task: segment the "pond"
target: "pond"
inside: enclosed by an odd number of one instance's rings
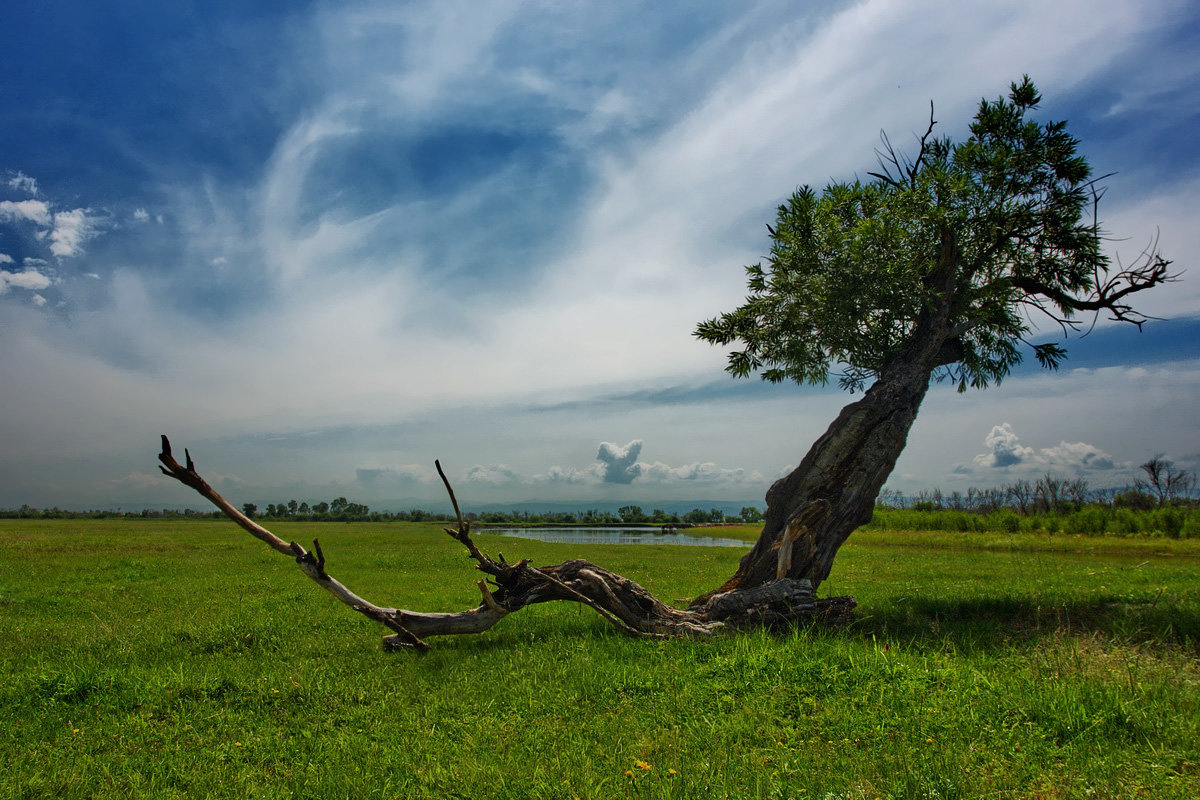
[[[574,527],[570,528],[497,528],[479,529],[479,533],[484,533],[558,543],[656,545],[675,545],[737,547],[749,547],[752,543],[737,539],[705,536],[694,536],[676,532],[662,533],[656,528],[625,528],[613,527],[593,528]]]

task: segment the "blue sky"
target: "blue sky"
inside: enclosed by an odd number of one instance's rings
[[[93,507],[197,503],[153,468],[159,433],[168,433],[234,501],[349,498],[383,508],[442,500],[431,462],[442,458],[467,504],[555,501],[757,500],[851,398],[832,389],[775,387],[725,378],[723,353],[692,338],[695,322],[734,307],[744,295],[742,266],[762,258],[774,207],[801,183],[819,184],[872,170],[881,128],[902,145],[924,127],[932,99],[942,134],[961,136],[981,96],[995,97],[1024,72],[1043,90],[1043,119],[1067,118],[1098,173],[1113,172],[1101,210],[1114,258],[1131,261],[1152,238],[1188,274],[1143,302],[1160,321],[1138,331],[1101,322],[1059,374],[1025,368],[985,393],[933,389],[890,485],[903,491],[992,485],[1053,470],[1104,486],[1127,483],[1143,460],[1160,452],[1188,469],[1200,468],[1200,279],[1196,275],[1200,102],[1200,10],[1187,2],[688,2],[597,2],[85,3],[66,0],[0,9],[5,65],[0,94],[0,503]]]

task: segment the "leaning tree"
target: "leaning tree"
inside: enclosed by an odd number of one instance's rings
[[[865,389],[862,399],[847,405],[792,472],[769,488],[763,531],[727,582],[681,609],[665,604],[634,582],[581,559],[545,566],[490,558],[477,547],[462,516],[450,533],[491,580],[480,580],[481,605],[458,613],[423,613],[374,605],[330,576],[318,541],[312,551],[274,536],[217,494],[196,471],[189,455],[181,466],[163,436],[162,471],[198,491],[247,531],[296,561],[305,573],[351,607],[391,629],[386,646],[424,649],[427,636],[480,632],[527,605],[556,600],[584,603],[627,633],[646,636],[701,635],[723,629],[848,617],[855,603],[851,597],[815,597],[846,537],[871,518],[874,502],[903,448],[931,380],[951,380],[963,391],[1001,381],[1029,349],[1043,366],[1055,369],[1067,354],[1060,344],[1029,341],[1036,320],[1044,318],[1067,334],[1101,313],[1139,327],[1148,318],[1130,306],[1131,295],[1176,278],[1152,244],[1130,266],[1110,265],[1095,212],[1101,193],[1064,122],[1041,123],[1028,117],[1041,99],[1027,76],[1004,100],[982,101],[964,142],[933,137],[933,116],[914,156],[905,156],[885,141],[871,180],[829,184],[821,193],[804,186],[779,208],[766,261],[746,268],[750,293],[742,307],[700,324],[694,333],[705,342],[734,347],[726,369],[737,378],[759,372],[765,381],[825,384],[833,375],[850,391]],[[448,480],[445,484],[457,512],[458,504]]]

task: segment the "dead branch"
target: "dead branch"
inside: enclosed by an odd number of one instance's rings
[[[375,605],[350,590],[326,572],[326,556],[316,539],[310,552],[295,542],[285,542],[238,510],[202,479],[186,449],[184,466],[174,460],[169,441],[164,434],[159,459],[163,473],[188,486],[213,503],[235,523],[278,552],[295,559],[301,570],[342,602],[394,632],[383,639],[385,647],[424,650],[430,646],[423,640],[428,636],[481,633],[506,616],[531,604],[560,600],[587,605],[623,633],[639,637],[706,636],[726,628],[787,625],[803,619],[843,620],[849,617],[855,604],[852,598],[816,599],[811,582],[786,577],[751,590],[726,592],[708,599],[705,604],[680,609],[664,604],[637,583],[581,559],[535,568],[527,558],[511,565],[501,556],[495,561],[480,550],[470,536],[470,528],[439,462],[434,462],[452,501],[458,521],[458,529],[444,528],[445,532],[466,548],[477,569],[493,577],[494,590],[483,580],[476,582],[483,601],[478,607],[461,612],[427,613]]]
[[[1177,281],[1182,273],[1168,271],[1172,261],[1163,258],[1157,251],[1157,242],[1152,242],[1140,255],[1132,266],[1113,272],[1099,266],[1094,273],[1092,293],[1083,297],[1077,297],[1045,283],[1029,277],[1012,277],[1010,285],[1026,293],[1021,302],[1036,308],[1061,324],[1076,328],[1079,324],[1069,318],[1074,312],[1108,312],[1111,320],[1130,323],[1139,329],[1150,317],[1135,310],[1124,298],[1161,284]],[[1062,316],[1056,315],[1047,308],[1042,299],[1050,302],[1060,310]]]

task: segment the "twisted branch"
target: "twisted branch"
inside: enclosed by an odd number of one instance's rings
[[[1025,292],[1022,302],[1037,308],[1063,325],[1078,328],[1078,323],[1068,318],[1073,312],[1109,312],[1111,320],[1133,324],[1140,330],[1144,322],[1152,318],[1135,310],[1124,298],[1130,295],[1164,283],[1176,282],[1183,272],[1170,273],[1169,268],[1173,262],[1162,257],[1157,251],[1157,242],[1146,248],[1133,265],[1112,274],[1099,267],[1094,276],[1094,290],[1087,297],[1077,297],[1045,283],[1029,277],[1013,277],[1009,279],[1010,285]],[[1068,316],[1060,317],[1050,312],[1041,301],[1043,297]]]

